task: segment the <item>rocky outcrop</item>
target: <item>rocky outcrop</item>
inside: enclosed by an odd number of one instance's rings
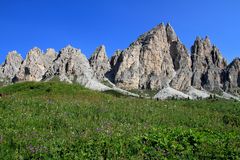
[[[57,57],[57,53],[53,48],[49,48],[48,50],[47,48],[46,54],[45,52],[44,57],[46,62],[46,66],[47,70],[50,66],[52,66],[54,61]]]
[[[114,67],[116,71],[114,82],[119,86],[126,89],[161,89],[170,85],[174,88],[180,90],[185,90],[191,85],[190,81],[191,77],[191,65],[190,58],[188,54],[187,50],[177,37],[175,32],[170,24],[164,25],[165,24],[160,24],[150,31],[146,33],[141,36],[125,50],[121,53],[118,59],[118,65],[116,68],[116,60],[111,64],[115,63]]]
[[[11,51],[13,52],[9,52],[4,63],[1,67],[1,77],[2,81],[11,82],[14,77],[19,71],[21,64],[23,60],[20,54],[17,53],[17,51]]]
[[[192,63],[192,70],[193,74],[192,79],[192,86],[198,89],[204,88],[205,89],[212,92],[218,92],[222,90],[223,84],[221,76],[223,71],[227,64],[225,60],[222,56],[220,52],[216,47],[212,45],[208,37],[204,39],[197,38],[193,46],[192,47],[192,57],[191,55]]]
[[[166,28],[162,23],[150,31],[139,37],[138,40],[131,44],[127,49],[122,52],[122,61],[118,68],[115,78],[115,83],[119,86],[126,89],[160,89],[168,85],[169,81],[173,78],[175,73],[174,68],[170,54],[168,41],[166,32]]]
[[[103,45],[99,47],[98,47],[91,57],[90,57],[89,61],[90,65],[92,68],[94,72],[95,77],[100,81],[101,81],[105,78],[105,74],[111,69],[109,61],[106,53],[105,46]]]
[[[236,95],[240,95],[240,58],[237,58],[233,60],[234,61],[230,63],[227,67],[223,76],[225,81],[224,87],[225,91],[231,92],[232,93]]]
[[[48,49],[46,53],[44,55],[40,49],[35,47],[36,48],[31,49],[27,55],[27,56],[22,65],[21,66],[20,70],[16,76],[15,79],[15,81],[41,81],[43,76],[49,67],[53,64],[53,60],[56,58],[56,54],[55,50],[51,49]]]
[[[104,75],[113,83],[115,83],[115,77],[120,65],[122,61],[122,56],[123,58],[122,53],[124,51],[118,50],[117,51],[116,50],[110,60],[110,65],[111,69]]]
[[[3,69],[2,65],[0,65],[0,82],[3,82],[4,80]]]
[[[119,50],[117,50],[117,52],[116,50],[110,60],[110,64],[111,68],[113,68],[117,66],[117,64],[121,62],[120,58],[121,59],[120,57],[123,51]]]
[[[59,54],[57,59],[55,60],[53,65],[48,69],[44,76],[44,79],[48,80],[56,76],[58,77],[60,81],[65,81],[69,83],[78,83],[88,88],[96,90],[105,90],[109,89],[108,87],[98,82],[94,76],[94,73],[89,64],[88,60],[85,55],[82,54],[80,50],[72,47],[73,46],[68,45],[68,46],[62,49]]]
[[[9,53],[5,62],[0,67],[0,84],[22,81],[47,81],[53,78],[70,83],[78,83],[88,88],[101,91],[112,90],[128,95],[137,96],[125,90],[139,89],[144,90],[148,89],[153,90],[160,90],[155,98],[163,99],[172,97],[196,99],[201,98],[206,98],[213,94],[220,94],[224,98],[234,98],[240,95],[240,59],[236,58],[233,62],[228,65],[216,46],[212,45],[208,37],[204,39],[197,38],[194,43],[191,49],[191,57],[186,48],[182,43],[170,24],[161,24],[142,35],[125,50],[117,50],[109,62],[104,45],[98,47],[89,60],[83,55],[79,49],[74,48],[70,45],[62,49],[58,55],[54,49],[48,49],[45,54],[38,48],[33,48],[27,55],[25,60],[15,51]],[[102,84],[98,81],[103,81],[105,85]]]
[[[168,41],[170,45],[170,53],[174,67],[174,69],[176,73],[174,77],[171,81],[170,84],[171,87],[177,90],[184,91],[188,90],[191,85],[191,78],[192,74],[191,69],[191,59],[187,49],[186,48],[180,41],[170,24],[167,24],[166,28]]]

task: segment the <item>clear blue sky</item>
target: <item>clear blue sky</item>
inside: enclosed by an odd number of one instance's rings
[[[102,44],[106,46],[109,57],[117,49],[124,49],[140,35],[161,22],[170,22],[180,38],[189,49],[197,36],[209,36],[212,41],[229,61],[240,55],[240,0],[0,0],[0,62],[3,62],[7,53],[12,50],[16,50],[24,57],[29,50],[35,46],[40,48],[45,51],[48,48],[55,48],[57,51],[69,44],[81,49],[83,53],[89,57],[96,47]]]

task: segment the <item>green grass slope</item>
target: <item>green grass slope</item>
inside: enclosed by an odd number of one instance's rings
[[[180,100],[159,101],[126,97],[112,92],[102,93],[86,89],[78,85],[72,84],[73,85],[57,82],[48,82],[42,83],[27,82],[25,83],[20,83],[0,88],[0,159],[162,159],[166,158],[171,159],[240,159],[240,102],[220,100],[206,100],[202,101]]]

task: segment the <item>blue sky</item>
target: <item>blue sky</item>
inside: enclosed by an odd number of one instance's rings
[[[235,57],[240,56],[240,0],[0,0],[0,62],[3,62],[8,52],[12,50],[16,50],[24,57],[29,50],[35,46],[40,48],[45,51],[48,48],[55,48],[57,51],[69,44],[81,49],[83,53],[89,57],[96,47],[102,44],[106,45],[108,56],[111,56],[116,49],[124,49],[140,35],[162,22],[167,23],[169,21],[174,28],[183,43],[190,49],[197,35],[204,37],[208,35],[213,43],[218,47],[229,62]]]

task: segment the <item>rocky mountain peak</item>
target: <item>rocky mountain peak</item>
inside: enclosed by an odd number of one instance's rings
[[[43,55],[43,54],[40,48],[36,47],[35,47],[31,49],[28,53],[26,57],[26,60],[30,60],[31,59],[32,60],[37,58]]]
[[[235,58],[227,67],[225,71],[224,78],[225,82],[224,89],[229,92],[233,93],[237,95],[240,95],[240,58]]]
[[[170,53],[169,45],[167,37],[166,28],[164,24],[160,24],[148,32],[147,32],[141,36],[125,50],[121,54],[121,60],[117,67],[113,67],[117,70],[116,71],[114,82],[119,86],[126,89],[158,89],[168,85],[169,81],[174,75],[174,69]]]
[[[170,43],[174,41],[178,41],[178,38],[174,30],[170,24],[171,23],[167,23],[166,28],[167,36],[168,40]]]
[[[240,58],[238,57],[236,58],[235,58],[231,64],[234,65],[240,66]]]
[[[210,40],[209,36],[206,36],[204,40],[203,41],[204,44],[208,47],[213,47]]]
[[[176,93],[183,96],[179,91],[186,93],[187,95],[202,96],[205,90],[214,93],[223,93],[225,91],[240,95],[240,59],[236,58],[229,66],[218,48],[212,44],[208,35],[204,38],[197,37],[191,49],[191,55],[186,47],[182,44],[173,28],[169,23],[165,25],[161,23],[149,31],[138,37],[138,39],[131,44],[124,50],[117,50],[111,58],[109,62],[104,45],[99,46],[88,60],[81,50],[69,45],[60,50],[58,54],[54,49],[50,48],[44,53],[39,48],[35,47],[29,51],[24,62],[20,55],[15,51],[10,52],[7,57],[4,64],[0,66],[0,82],[7,80],[8,82],[25,81],[34,81],[49,80],[53,78],[57,78],[61,81],[65,81],[71,83],[78,83],[88,88],[100,90],[110,89],[98,81],[108,81],[111,86],[118,87],[129,90],[138,89],[162,90],[159,94],[166,92]],[[209,94],[204,94],[205,98]]]
[[[206,39],[201,39],[197,38],[192,47],[192,53],[191,57],[192,61],[192,68],[193,74],[192,81],[192,85],[198,89],[203,88],[204,88],[210,91],[215,91],[219,92],[220,91],[222,87],[221,76],[223,70],[226,66],[226,62],[225,59],[223,59],[221,54],[217,47],[211,44],[209,37],[204,38]]]
[[[49,62],[44,56],[40,48],[35,47],[29,51],[27,55],[20,68],[20,69],[15,78],[15,81],[38,81],[42,80],[42,77],[46,71],[49,65],[50,65]]]
[[[114,65],[115,67],[119,59],[119,57],[123,51],[118,49],[119,50],[116,50],[110,60],[111,69],[112,67],[113,69]]]
[[[96,50],[92,55],[89,60],[90,65],[92,68],[94,72],[95,77],[99,80],[103,80],[105,76],[106,73],[111,69],[109,61],[106,53],[105,47],[106,46],[102,45],[101,46],[96,49]]]
[[[56,57],[57,53],[55,50],[56,49],[50,48],[49,47],[46,51],[45,55],[49,57]]]
[[[22,62],[23,59],[19,53],[15,50],[10,52],[9,52],[6,58],[5,64],[6,63],[13,63],[14,60],[21,60]]]
[[[106,50],[104,45],[102,45],[98,47],[92,55],[89,60],[92,61],[96,62],[95,61],[95,60],[98,61],[108,61],[108,56],[107,58]]]
[[[74,46],[68,45],[67,46],[61,49],[59,55],[59,56],[66,57],[64,56],[69,57],[70,57],[74,54],[81,54],[81,50],[73,47]]]
[[[111,63],[118,66],[113,68],[116,70],[115,78],[114,82],[119,86],[128,89],[160,89],[171,85],[175,88],[180,90],[184,90],[192,84],[189,82],[191,78],[191,61],[186,48],[179,40],[174,30],[169,23],[166,26],[162,23],[151,30],[141,36],[133,43],[126,50],[122,51],[118,59],[120,58],[116,64],[116,57],[112,58]]]
[[[54,60],[53,64],[46,72],[44,76],[45,79],[49,79],[54,78],[54,75],[58,77],[60,81],[64,81],[70,83],[78,83],[88,88],[96,90],[103,90],[107,89],[107,87],[97,81],[94,75],[94,73],[92,69],[89,64],[88,60],[84,54],[78,49],[71,46],[67,46],[61,50],[56,60]]]
[[[11,82],[13,77],[18,73],[20,66],[23,60],[23,59],[20,54],[17,53],[17,51],[13,51],[9,52],[6,58],[5,62],[2,67],[2,70],[4,78]]]

